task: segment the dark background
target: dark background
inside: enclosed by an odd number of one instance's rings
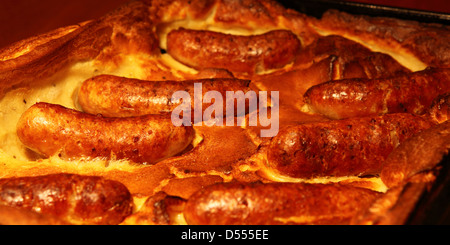
[[[87,20],[97,18],[125,3],[130,0],[80,0],[72,1],[50,0],[0,0],[0,48],[19,40],[55,29],[59,27],[75,24]],[[448,0],[351,0],[357,2],[386,5],[391,6],[438,12],[450,13],[450,4]]]

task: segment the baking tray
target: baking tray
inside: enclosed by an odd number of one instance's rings
[[[317,18],[321,17],[323,13],[330,9],[335,9],[349,13],[359,15],[390,17],[407,20],[411,20],[428,23],[437,23],[446,25],[450,25],[450,14],[394,7],[362,3],[330,0],[277,0],[284,6]],[[439,164],[441,168],[435,182],[427,188],[423,188],[421,192],[417,194],[419,198],[407,219],[404,225],[450,225],[450,155],[446,155]]]

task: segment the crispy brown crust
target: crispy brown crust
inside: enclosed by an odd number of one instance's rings
[[[188,177],[198,174],[201,176],[209,172],[215,173],[228,178],[233,177],[230,176],[233,164],[249,157],[256,153],[257,147],[245,129],[237,126],[232,127],[228,126],[215,126],[209,127],[203,126],[195,127],[196,132],[202,137],[202,141],[194,148],[190,151],[177,158],[169,159],[165,163],[169,164],[175,170],[177,174],[185,175]]]
[[[408,52],[419,58],[423,62],[429,66],[438,67],[450,67],[450,30],[448,26],[437,24],[429,24],[412,21],[383,17],[372,17],[361,15],[354,15],[335,10],[329,10],[323,15],[321,19],[314,24],[318,29],[325,30],[334,34],[349,37],[356,37],[370,44],[375,44],[387,50],[398,52]]]
[[[255,0],[180,0],[174,1],[151,0],[132,2],[100,19],[61,29],[21,42],[0,51],[0,98],[9,90],[21,87],[33,88],[53,74],[80,61],[92,61],[94,67],[120,67],[127,55],[134,54],[145,58],[143,79],[180,80],[219,77],[252,79],[250,87],[280,92],[280,127],[320,121],[317,132],[308,132],[316,138],[323,125],[336,123],[334,136],[349,147],[353,142],[343,136],[349,129],[318,114],[309,114],[299,109],[303,104],[303,94],[310,86],[331,80],[356,77],[379,78],[409,71],[387,55],[373,52],[359,44],[339,36],[321,37],[318,33],[322,31],[346,37],[355,37],[384,50],[411,54],[431,66],[447,67],[450,62],[448,57],[448,27],[382,18],[371,18],[330,11],[320,21],[286,8],[273,1]],[[434,163],[410,161],[414,166],[400,168],[405,177],[392,180],[395,186],[371,206],[384,205],[382,209],[365,209],[379,194],[371,191],[336,185],[282,184],[244,184],[255,181],[272,182],[257,172],[267,160],[261,149],[271,139],[261,139],[256,135],[259,127],[194,127],[199,140],[193,149],[188,148],[180,154],[149,166],[131,165],[132,161],[119,162],[117,166],[88,168],[83,166],[91,163],[89,158],[74,162],[58,159],[54,163],[52,159],[26,163],[0,164],[3,177],[43,175],[54,173],[69,172],[98,175],[123,183],[133,195],[149,197],[143,206],[127,219],[126,224],[175,224],[174,217],[184,210],[185,199],[189,199],[185,215],[192,224],[224,223],[236,224],[347,224],[357,210],[363,215],[354,223],[390,223],[401,224],[416,201],[424,186],[406,188],[412,180],[422,180],[422,171],[427,171],[433,180],[436,159],[446,153],[444,131],[435,131],[429,139],[426,153],[415,158],[429,157]],[[161,57],[159,42],[165,30],[184,22],[200,22],[206,19],[213,28],[245,30],[246,34],[269,32],[276,30],[289,30],[298,40],[292,43],[303,47],[292,64],[272,73],[251,76],[231,73],[229,63],[222,69],[197,67],[198,73],[174,71],[158,62]],[[12,217],[29,217],[30,222],[64,222],[55,217],[21,210]],[[237,208],[225,207],[218,213],[209,213],[210,202],[223,200],[225,204],[236,203],[229,195],[234,193],[242,199]],[[386,142],[391,148],[414,131],[402,132],[396,129],[388,132],[380,130],[382,134],[401,136],[398,140]],[[376,167],[364,165],[363,174],[379,173],[382,158]],[[273,139],[272,150],[287,145],[289,141]],[[347,174],[361,174],[343,163],[339,168]],[[42,138],[49,137],[50,133],[32,131],[27,134]],[[249,209],[248,203],[253,200],[262,204],[261,209]],[[410,125],[427,128],[422,117]],[[386,165],[385,177],[399,171]],[[215,183],[237,181],[242,183],[209,187]],[[379,125],[361,123],[358,129],[364,132],[363,125],[375,127]],[[303,203],[310,209],[297,208],[296,201]],[[209,198],[216,190],[221,195],[215,199]],[[279,65],[271,68],[283,67],[288,62],[282,59]],[[363,179],[353,185],[368,186]],[[269,150],[269,160],[278,160]],[[380,221],[384,214],[391,218]],[[404,152],[414,146],[405,146]],[[305,193],[309,198],[300,200]],[[301,153],[295,151],[293,159]],[[327,177],[336,173],[327,172]],[[248,214],[249,220],[242,219]],[[372,155],[359,152],[363,156]],[[175,142],[169,139],[163,142]]]
[[[197,225],[229,225],[242,224],[263,225],[286,224],[346,224],[352,216],[360,210],[364,209],[377,197],[378,193],[365,189],[354,187],[331,184],[278,183],[265,184],[261,183],[228,183],[210,186],[198,192],[187,201],[184,211],[184,215],[188,224]],[[294,217],[298,219],[289,219]]]
[[[1,49],[0,50],[0,60],[5,61],[13,59],[26,54],[29,52],[34,50],[41,45],[46,43],[54,39],[67,35],[72,32],[80,28],[84,25],[89,23],[91,21],[87,21],[87,22],[76,25],[62,27],[43,34],[27,38],[28,39],[21,40],[11,44]]]
[[[362,79],[358,78],[352,79],[335,80],[313,86],[304,95],[305,102],[309,107],[313,111],[334,119],[338,119],[362,116],[379,115],[389,113],[395,113],[406,112],[420,115],[426,113],[435,98],[439,95],[450,91],[450,69],[436,69],[432,68],[417,72],[403,74],[386,78],[370,79]]]
[[[210,185],[218,183],[222,183],[224,181],[222,177],[215,175],[206,175],[202,176],[189,177],[177,179],[178,178],[172,179],[162,188],[163,192],[171,196],[174,196],[182,198],[186,200],[193,194],[198,191]]]
[[[107,118],[97,115],[84,113],[57,105],[40,102],[31,107],[22,115],[17,127],[17,133],[21,141],[28,147],[44,156],[49,157],[57,155],[64,159],[70,159],[85,158],[125,159],[139,163],[153,164],[164,159],[175,155],[183,151],[191,142],[194,136],[194,131],[192,127],[186,126],[177,127],[173,125],[169,115],[146,115],[141,117],[127,118]]]
[[[61,33],[53,33],[58,38],[44,38],[49,40],[37,46],[32,48],[30,52],[12,59],[6,60],[0,63],[0,78],[3,82],[0,86],[0,94],[3,98],[4,93],[13,88],[25,86],[33,86],[35,81],[49,76],[73,62],[87,60],[98,55],[104,47],[106,47],[111,42],[106,38],[111,34],[112,30],[110,27],[100,26],[98,21],[93,21],[67,34],[60,37]],[[63,32],[66,30],[60,30]]]
[[[431,104],[430,108],[428,109],[427,114],[426,116],[430,118],[430,120],[433,120],[437,123],[442,123],[450,119],[450,91],[449,93],[445,93],[440,95],[435,98]]]
[[[0,180],[0,200],[1,204],[35,211],[44,215],[49,215],[70,222],[88,224],[118,224],[127,216],[131,213],[133,205],[130,193],[124,185],[118,182],[104,179],[100,177],[65,174],[50,175],[35,177],[26,177],[3,179]]]
[[[251,81],[231,78],[201,79],[178,81],[146,81],[108,75],[101,75],[86,80],[82,85],[78,94],[78,100],[81,107],[85,112],[93,114],[101,114],[106,117],[121,117],[140,116],[148,114],[154,114],[169,113],[182,104],[183,101],[172,99],[173,94],[178,91],[185,91],[190,95],[191,103],[191,114],[194,115],[194,103],[198,100],[202,101],[202,99],[208,91],[217,91],[222,95],[224,107],[228,103],[234,102],[226,100],[226,91],[236,92],[241,91],[245,94],[250,91],[249,84]],[[201,92],[195,94],[194,86],[196,83],[201,85]],[[213,103],[202,103],[202,112],[203,112]],[[237,112],[237,104],[235,103],[233,112]],[[244,110],[248,112],[248,101]],[[226,110],[223,110],[223,116],[227,116]]]
[[[305,124],[289,127],[279,133],[272,141],[268,150],[268,160],[270,167],[284,175],[300,178],[310,178],[328,176],[348,176],[375,175],[380,173],[383,161],[387,158],[394,148],[416,133],[431,127],[432,123],[424,119],[408,114],[389,114],[378,117],[365,117]]]
[[[425,183],[408,183],[405,185],[392,188],[378,197],[367,209],[363,210],[353,217],[350,223],[352,225],[403,225],[407,223],[409,217],[413,210],[415,205],[419,201],[422,194],[429,186]]]
[[[146,5],[139,1],[134,1],[129,4],[122,7],[102,18],[84,23],[72,28],[62,28],[36,38],[31,46],[31,51],[12,59],[8,59],[0,63],[0,78],[3,82],[0,86],[0,95],[3,96],[5,92],[12,88],[31,86],[36,86],[39,80],[50,76],[71,64],[78,62],[97,59],[98,60],[111,62],[112,56],[117,55],[119,52],[124,53],[142,52],[152,54],[159,50],[156,35],[152,30],[152,26],[147,17],[149,13]],[[12,46],[12,50],[21,50],[29,44],[20,42]],[[11,47],[7,47],[0,53],[0,57],[11,56]]]
[[[390,188],[404,183],[412,177],[420,172],[433,170],[436,166],[448,152],[450,148],[450,121],[447,121],[422,132],[408,139],[395,150],[386,160],[383,165],[383,169],[381,172],[381,178],[385,185]]]
[[[281,68],[293,61],[295,56],[302,46],[298,39],[292,32],[284,30],[278,30],[259,35],[247,36],[240,36],[208,31],[201,31],[182,29],[170,31],[167,38],[167,52],[177,60],[191,67],[197,68],[201,67],[206,68],[218,68],[227,69],[233,72],[245,72],[251,74],[260,71],[268,70],[276,68]]]

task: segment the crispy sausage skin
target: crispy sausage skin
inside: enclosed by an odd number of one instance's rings
[[[292,32],[285,30],[277,30],[268,32],[260,35],[244,36],[227,34],[209,31],[203,31],[191,30],[180,28],[169,33],[167,39],[167,52],[178,61],[193,68],[221,68],[229,70],[233,72],[242,72],[253,73],[257,71],[278,68],[280,68],[294,60],[296,53],[301,49],[301,44],[299,40]]]
[[[399,113],[373,117],[364,117],[305,124],[288,127],[271,140],[267,155],[269,164],[271,168],[283,175],[300,178],[309,178],[329,176],[356,176],[371,175],[380,173],[383,162],[396,146],[413,135],[432,126],[431,122],[421,117],[405,113]]]
[[[177,127],[172,124],[170,115],[148,115],[140,117],[118,118],[105,118],[101,116],[81,112],[58,105],[40,102],[34,105],[24,112],[17,125],[17,133],[19,138],[25,146],[47,157],[59,154],[60,158],[69,159],[82,158],[127,159],[139,163],[152,164],[166,158],[176,155],[185,149],[191,142],[194,136],[193,127],[183,126]]]
[[[76,224],[101,224],[105,225],[118,224],[126,217],[131,214],[133,206],[132,197],[127,188],[119,182],[105,179],[101,177],[93,176],[86,176],[71,174],[52,174],[41,176],[0,179],[0,204],[5,206],[18,207],[54,217]]]
[[[203,96],[209,91],[218,91],[223,97],[223,102],[225,106],[227,102],[226,93],[228,91],[236,92],[241,91],[245,94],[250,91],[249,84],[251,81],[231,78],[225,78],[205,79],[178,81],[147,81],[109,75],[100,75],[84,81],[78,94],[78,100],[80,105],[84,111],[93,114],[101,114],[106,117],[121,117],[138,116],[150,114],[170,113],[183,102],[181,101],[172,101],[172,95],[177,91],[185,91],[190,94],[191,102],[191,110],[194,111],[195,96]],[[201,91],[199,95],[194,94],[194,83],[201,83]],[[201,109],[205,110],[209,105],[203,105]],[[248,102],[244,111],[248,112]],[[234,111],[236,111],[237,103],[235,103]],[[222,115],[226,116],[226,109]]]
[[[416,72],[410,74],[400,75],[392,77],[375,79],[344,79],[331,81],[313,86],[305,93],[304,98],[305,102],[313,112],[319,113],[333,119],[339,119],[360,116],[379,115],[388,113],[409,112],[407,113],[421,114],[425,113],[435,98],[441,94],[450,91],[450,69],[442,68],[431,68]]]
[[[192,195],[187,201],[184,212],[184,216],[188,224],[195,225],[234,225],[238,224],[265,225],[288,224],[346,224],[354,214],[368,205],[378,196],[378,192],[351,186],[343,186],[336,184],[277,183],[244,183],[234,182],[209,186]]]

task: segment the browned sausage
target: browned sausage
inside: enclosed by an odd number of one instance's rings
[[[65,220],[71,223],[80,224],[118,224],[127,216],[131,214],[133,206],[131,194],[125,186],[119,182],[105,179],[101,177],[76,175],[72,174],[53,174],[43,176],[0,179],[0,204],[14,207],[18,207]]]
[[[356,187],[333,184],[280,183],[235,183],[218,184],[206,187],[190,197],[185,206],[184,216],[188,224],[193,225],[248,225],[301,224],[346,224],[352,216],[369,205],[377,197],[378,193],[370,190]]]
[[[221,68],[229,70],[233,72],[243,72],[252,73],[269,69],[280,68],[293,61],[297,52],[301,49],[301,44],[298,38],[292,32],[285,30],[277,30],[268,32],[260,35],[244,36],[227,34],[209,31],[205,31],[189,30],[182,28],[169,32],[167,38],[167,52],[173,57],[180,62],[194,68]]]
[[[283,130],[271,141],[267,155],[270,167],[281,174],[293,177],[304,178],[309,178],[327,176],[356,176],[380,174],[382,163],[397,145],[416,133],[432,126],[431,122],[415,115],[402,113],[373,117],[364,117],[305,124],[289,127]]]
[[[203,96],[209,91],[216,91],[220,93],[223,99],[224,110],[222,115],[226,116],[225,104],[234,102],[233,112],[237,112],[237,104],[231,99],[228,103],[226,97],[227,91],[236,92],[241,91],[245,94],[250,91],[249,84],[251,81],[231,78],[225,78],[205,79],[178,81],[147,81],[109,75],[101,75],[89,79],[83,82],[78,95],[78,100],[80,105],[84,111],[93,114],[101,114],[106,117],[122,117],[137,116],[151,114],[170,113],[183,102],[180,100],[172,100],[172,97],[176,91],[185,91],[189,93],[191,100],[192,117],[194,113],[194,103],[197,99],[193,96]],[[194,83],[201,84],[201,92],[198,94],[194,94]],[[250,102],[246,100],[244,111],[248,112],[248,105]],[[208,108],[209,104],[205,103],[202,106],[202,111]]]
[[[191,142],[194,136],[193,127],[183,126],[177,127],[172,124],[170,115],[148,115],[139,117],[121,118],[107,118],[70,109],[58,105],[40,102],[34,105],[24,112],[17,125],[17,133],[22,143],[31,149],[47,157],[59,154],[63,159],[84,158],[126,159],[140,163],[152,164],[163,159],[176,155],[185,149]]]
[[[339,119],[359,116],[378,115],[389,113],[405,112],[417,114],[421,114],[425,113],[435,97],[443,93],[450,91],[450,69],[430,69],[432,68],[421,71],[387,78],[371,79],[350,79],[336,80],[313,86],[304,95],[305,102],[310,108],[314,112],[322,114],[334,119]]]

